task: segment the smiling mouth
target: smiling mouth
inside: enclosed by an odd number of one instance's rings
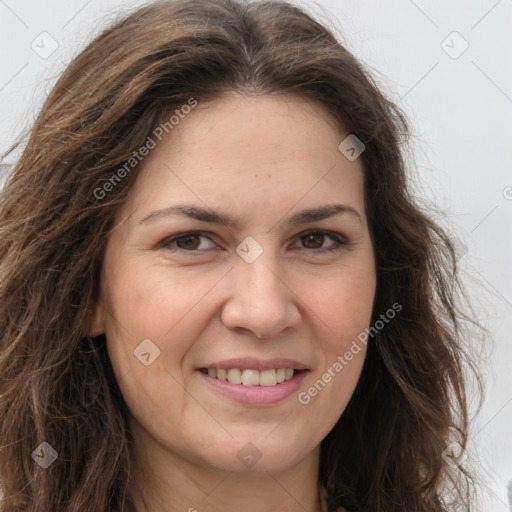
[[[214,379],[226,381],[232,384],[237,384],[247,386],[256,386],[271,387],[276,386],[284,382],[292,379],[298,374],[307,371],[287,368],[270,369],[262,371],[251,369],[244,369],[234,368],[228,369],[202,368],[198,371]]]

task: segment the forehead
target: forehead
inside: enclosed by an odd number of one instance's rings
[[[247,97],[236,94],[231,95],[206,103],[200,103],[186,115],[182,114],[178,123],[165,133],[141,164],[141,169],[130,198],[137,208],[148,202],[159,203],[160,207],[168,206],[169,201],[185,196],[208,205],[220,207],[227,201],[233,206],[247,207],[276,202],[292,207],[292,203],[301,202],[304,207],[316,205],[319,197],[324,201],[354,200],[360,206],[363,199],[363,168],[361,160],[349,161],[337,148],[345,135],[324,107],[309,100],[293,96],[273,95]]]
[[[246,96],[233,93],[206,103],[200,103],[175,126],[169,134],[164,135],[164,144],[159,144],[160,149],[152,153],[154,157],[167,150],[177,154],[192,154],[197,159],[208,159],[215,155],[217,158],[228,157],[230,161],[243,157],[245,166],[249,164],[246,158],[253,155],[256,163],[278,161],[291,158],[295,159],[330,149],[329,153],[338,146],[341,132],[336,122],[322,105],[300,97],[280,95]]]

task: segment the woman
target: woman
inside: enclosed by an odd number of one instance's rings
[[[459,340],[461,322],[454,291],[457,278],[453,248],[443,231],[414,204],[408,191],[401,145],[407,136],[407,123],[397,107],[385,98],[362,67],[325,27],[283,1],[244,3],[233,0],[175,0],[146,6],[106,30],[70,64],[43,106],[26,147],[3,192],[1,201],[0,375],[2,510],[9,511],[296,511],[419,511],[471,510],[469,475],[461,462],[468,426],[464,366],[472,367]]]

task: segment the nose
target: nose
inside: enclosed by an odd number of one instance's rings
[[[273,257],[265,256],[265,251],[256,261],[249,263],[241,259],[235,263],[234,268],[229,272],[230,277],[227,284],[229,288],[228,299],[223,305],[221,313],[221,319],[224,326],[230,329],[242,332],[250,332],[259,338],[272,338],[277,337],[285,331],[289,331],[298,326],[301,320],[301,316],[298,297],[293,293],[291,281],[282,271]]]

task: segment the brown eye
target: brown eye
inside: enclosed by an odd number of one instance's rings
[[[324,234],[309,234],[302,237],[301,238],[304,247],[311,249],[317,249],[322,247],[325,236]]]
[[[175,251],[202,252],[207,249],[210,249],[215,246],[210,237],[200,233],[191,232],[178,235],[165,240],[160,245],[167,250]]]
[[[193,250],[198,248],[200,244],[200,236],[198,235],[187,235],[183,237],[175,240],[177,246],[182,249],[189,250]]]
[[[309,249],[316,253],[332,252],[340,249],[344,246],[348,245],[347,241],[341,236],[334,233],[322,231],[312,231],[303,235],[298,238],[302,246],[298,249]],[[324,245],[327,240],[327,245]]]

